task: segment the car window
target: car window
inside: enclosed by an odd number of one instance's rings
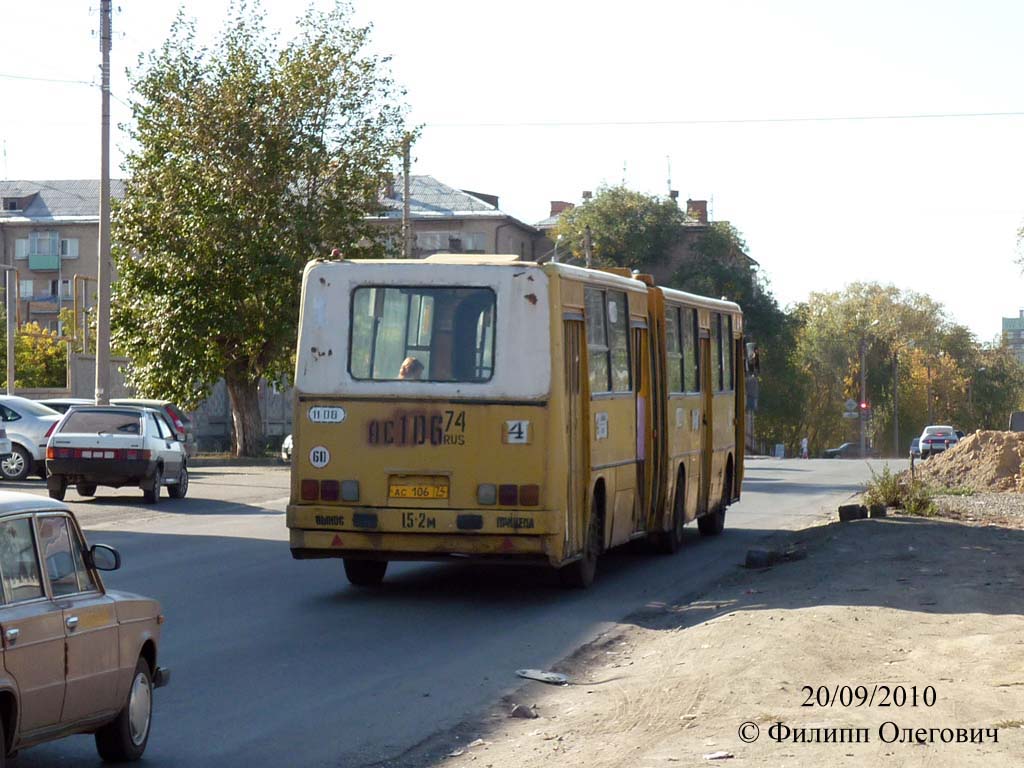
[[[59,415],[58,412],[42,403],[30,400],[19,400],[16,405],[22,413],[34,416],[48,416]]]
[[[169,439],[165,426],[162,424],[162,420],[157,417],[155,413],[149,413],[150,430],[152,431],[154,437],[158,437],[164,439]]]
[[[72,554],[74,561],[80,591],[89,591],[98,589],[93,573],[86,566],[84,560],[85,543],[77,529],[73,524],[69,524],[69,533],[72,545]]]
[[[160,414],[157,419],[162,431],[164,437],[168,440],[177,440],[176,431],[169,423],[166,417]]]
[[[0,417],[5,422],[17,421],[22,417],[17,413],[5,405],[0,404]]]
[[[30,518],[20,518],[0,522],[0,579],[2,579],[4,598],[12,602],[17,602],[45,597]]]
[[[73,409],[63,422],[60,429],[61,433],[114,434],[140,434],[140,418],[138,412],[111,410],[91,410]]]
[[[53,595],[57,597],[76,593],[82,591],[79,583],[75,560],[72,550],[67,517],[55,516],[40,516],[37,520],[39,531],[40,548]]]

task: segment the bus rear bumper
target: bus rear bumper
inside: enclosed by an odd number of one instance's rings
[[[425,561],[433,560],[470,559],[556,564],[549,536],[488,534],[380,533],[292,529],[290,531],[290,548],[294,559],[338,558]]]

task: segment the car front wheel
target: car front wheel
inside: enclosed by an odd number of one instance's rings
[[[97,749],[102,759],[111,762],[124,762],[138,760],[145,751],[150,731],[152,712],[152,685],[150,669],[145,659],[140,658],[137,663],[127,701],[122,709],[114,720],[96,731],[95,737]]]
[[[19,481],[26,479],[30,473],[34,463],[31,455],[21,445],[14,445],[11,453],[0,462],[0,472],[6,480]]]

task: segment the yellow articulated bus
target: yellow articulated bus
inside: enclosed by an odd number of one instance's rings
[[[382,581],[389,561],[467,558],[546,564],[557,569],[566,585],[589,586],[601,552],[644,536],[665,553],[679,548],[685,524],[696,519],[702,535],[721,533],[727,505],[739,498],[743,469],[743,319],[739,305],[658,287],[644,275],[518,261],[513,256],[440,254],[423,260],[311,261],[304,272],[295,379],[294,448],[287,521],[294,558],[342,558],[349,582],[368,586]]]

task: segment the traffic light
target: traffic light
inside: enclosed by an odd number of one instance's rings
[[[869,403],[865,402],[860,402],[859,406],[862,411],[865,411],[869,409]]]

